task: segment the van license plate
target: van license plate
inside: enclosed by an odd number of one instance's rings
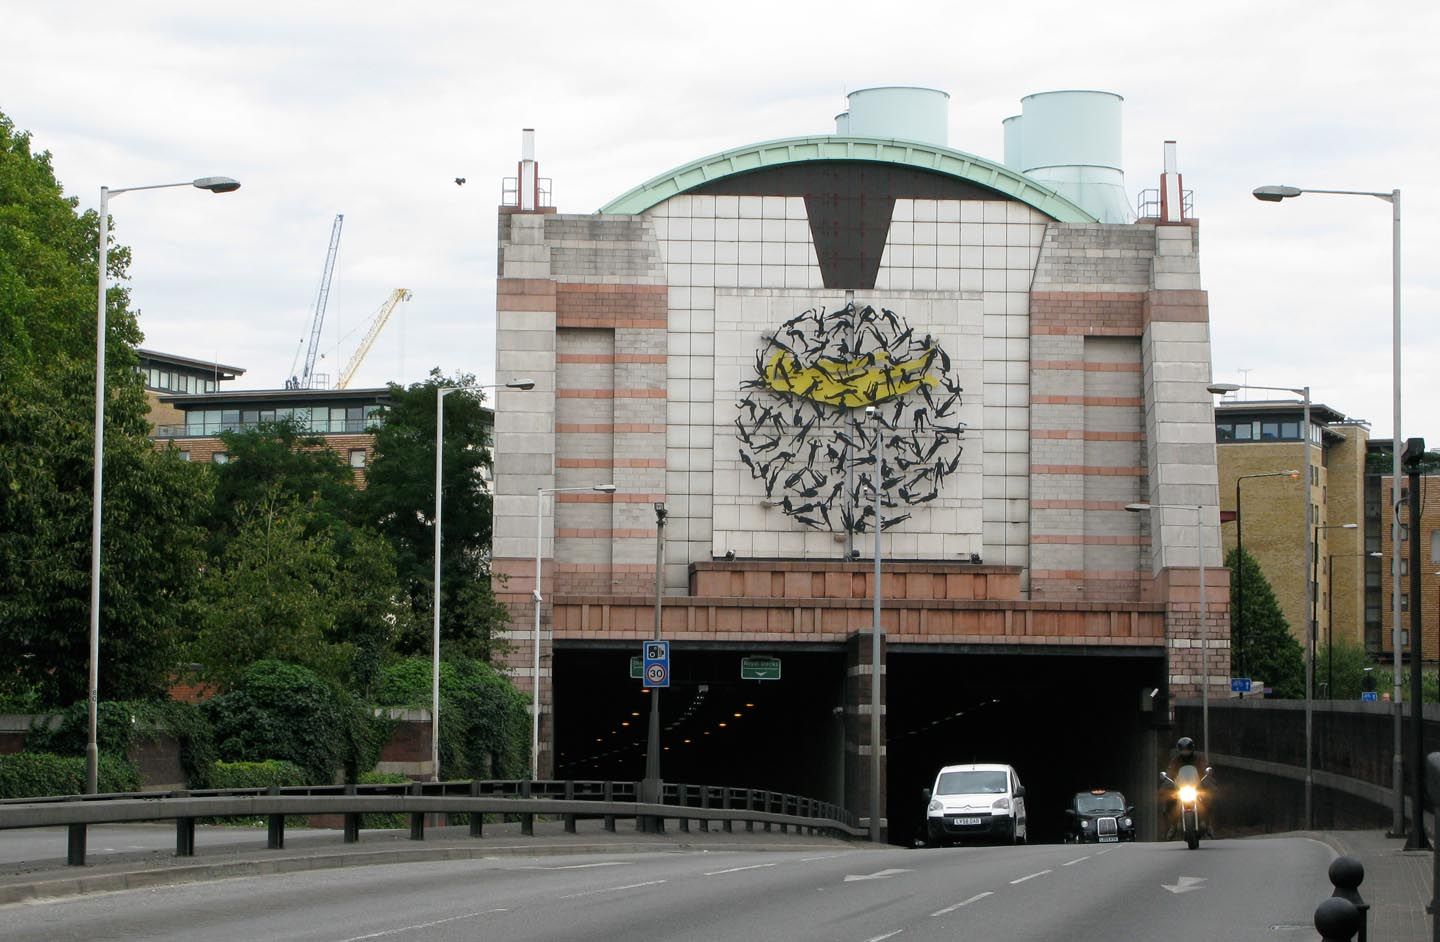
[[[1098,842],[1103,843],[1107,843],[1118,842],[1118,836],[1102,836],[1098,838]]]
[[[954,826],[979,826],[982,822],[980,817],[962,817],[960,818],[954,818]]]

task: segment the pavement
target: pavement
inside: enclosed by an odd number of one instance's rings
[[[317,869],[512,855],[659,852],[687,850],[785,850],[846,847],[865,850],[865,842],[775,831],[700,831],[697,826],[684,833],[671,821],[662,835],[636,832],[633,822],[620,821],[615,832],[604,831],[600,821],[578,821],[576,833],[566,833],[560,821],[536,821],[534,837],[521,835],[518,823],[487,824],[483,838],[470,839],[467,827],[426,828],[424,842],[408,840],[408,830],[366,830],[357,844],[344,844],[339,831],[287,828],[285,850],[267,850],[264,829],[196,827],[196,857],[180,858],[173,856],[174,828],[167,824],[146,825],[111,834],[104,825],[90,828],[90,863],[79,868],[65,866],[65,830],[60,828],[0,833],[0,905],[94,893]],[[1368,940],[1375,942],[1425,942],[1432,939],[1431,918],[1426,911],[1433,894],[1433,854],[1428,851],[1404,851],[1404,841],[1392,839],[1379,830],[1293,832],[1285,836],[1310,837],[1360,861],[1366,873],[1358,892],[1369,905]],[[23,832],[26,842],[23,860],[5,851]],[[112,844],[123,849],[108,853],[96,851]]]

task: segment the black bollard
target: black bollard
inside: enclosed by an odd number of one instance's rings
[[[1344,898],[1332,896],[1321,903],[1315,911],[1314,920],[1315,927],[1321,934],[1322,942],[1351,942],[1361,924],[1361,917],[1354,905]]]
[[[1355,907],[1360,916],[1358,942],[1367,942],[1369,904],[1361,896],[1358,889],[1364,878],[1364,869],[1362,863],[1354,857],[1340,856],[1333,860],[1328,870],[1328,876],[1335,889],[1331,896],[1347,900]]]

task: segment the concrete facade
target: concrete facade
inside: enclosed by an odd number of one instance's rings
[[[1228,690],[1228,579],[1221,566],[1207,299],[1199,277],[1198,224],[1188,219],[1100,225],[1029,180],[1020,185],[978,158],[918,168],[920,147],[836,138],[845,160],[826,163],[825,141],[799,140],[764,145],[784,157],[753,173],[738,156],[725,174],[675,172],[680,188],[659,198],[626,196],[631,212],[576,215],[501,207],[496,380],[534,379],[536,390],[496,398],[495,592],[512,610],[510,672],[522,689],[532,689],[534,563],[542,558],[541,771],[551,769],[550,656],[556,644],[650,637],[657,576],[665,598],[663,635],[693,643],[822,641],[845,645],[854,675],[868,672],[872,539],[865,503],[874,457],[850,440],[866,434],[861,411],[841,389],[838,407],[775,389],[795,371],[823,389],[832,369],[853,376],[880,369],[867,392],[892,429],[882,470],[885,647],[963,642],[1039,651],[1072,645],[1145,650],[1166,666],[1173,695]],[[846,805],[865,813],[869,683],[846,683]],[[666,504],[662,572],[655,572],[655,502]],[[587,488],[615,483],[614,495],[575,490],[538,501],[538,488]],[[1201,622],[1198,565],[1203,553],[1208,620]],[[924,352],[901,374],[892,349]],[[1168,506],[1134,514],[1125,505],[1140,501]]]

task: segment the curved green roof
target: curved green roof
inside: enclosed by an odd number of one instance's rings
[[[1009,196],[1061,222],[1094,223],[1099,219],[1060,194],[1006,167],[969,154],[919,142],[833,136],[812,136],[763,142],[725,151],[668,171],[636,187],[599,209],[601,214],[639,214],[665,200],[711,181],[775,166],[822,161],[853,161],[897,164],[961,179]]]

